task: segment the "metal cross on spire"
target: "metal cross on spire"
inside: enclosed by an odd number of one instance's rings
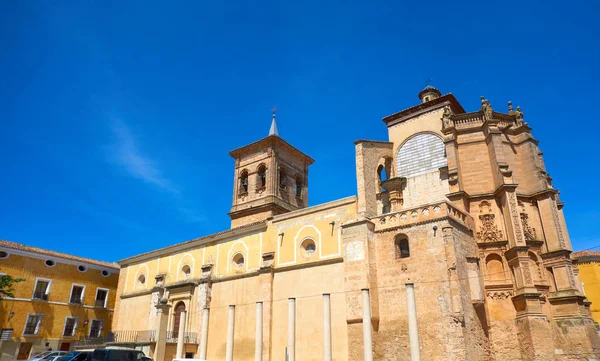
[[[276,106],[273,106],[272,111],[272,121],[269,133],[269,136],[273,135],[278,136],[278,132],[276,124],[276,110],[277,110]]]

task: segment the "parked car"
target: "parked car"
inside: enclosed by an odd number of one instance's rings
[[[62,351],[48,351],[37,355],[36,355],[28,360],[33,361],[50,361],[54,360],[54,358],[62,356],[66,354],[68,352]]]
[[[143,358],[146,358],[145,354],[142,351],[128,348],[99,348],[94,350],[90,361],[142,361]]]
[[[90,361],[94,350],[92,349],[88,349],[86,350],[79,350],[70,352],[67,354],[55,360],[56,361]]]
[[[67,354],[69,352],[61,351],[57,351],[55,355],[49,355],[49,357],[44,361],[56,361],[60,358]]]

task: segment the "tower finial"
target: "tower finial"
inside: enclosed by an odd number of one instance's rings
[[[276,106],[273,106],[272,111],[272,121],[269,133],[269,136],[273,135],[278,136],[278,132],[276,124],[276,110],[277,110]]]

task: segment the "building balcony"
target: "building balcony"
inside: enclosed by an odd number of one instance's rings
[[[76,341],[74,346],[80,348],[85,346],[116,345],[144,345],[156,343],[156,331],[152,330],[142,330],[140,331],[116,331],[108,333],[106,336],[94,337],[83,337]],[[184,332],[184,343],[189,344],[198,344],[198,334],[194,332]],[[166,343],[177,343],[179,333],[176,331],[166,331]]]
[[[106,308],[105,304],[105,300],[96,300],[94,304],[95,307],[98,308]]]
[[[198,340],[197,333],[193,332],[185,332],[184,335],[184,343],[187,344],[198,344]],[[178,339],[179,333],[178,331],[167,331],[167,343],[177,343]]]

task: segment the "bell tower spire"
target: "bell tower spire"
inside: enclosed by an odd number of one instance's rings
[[[277,108],[274,106],[272,109],[272,121],[269,133],[269,136],[273,135],[278,136],[278,132],[276,124],[276,112]]]
[[[278,135],[276,123],[276,107],[273,107],[271,128],[267,137],[232,151],[229,153],[235,160],[233,199],[232,207],[229,213],[232,228],[263,220],[276,215],[307,207],[308,203],[308,168],[315,160],[288,143]]]

